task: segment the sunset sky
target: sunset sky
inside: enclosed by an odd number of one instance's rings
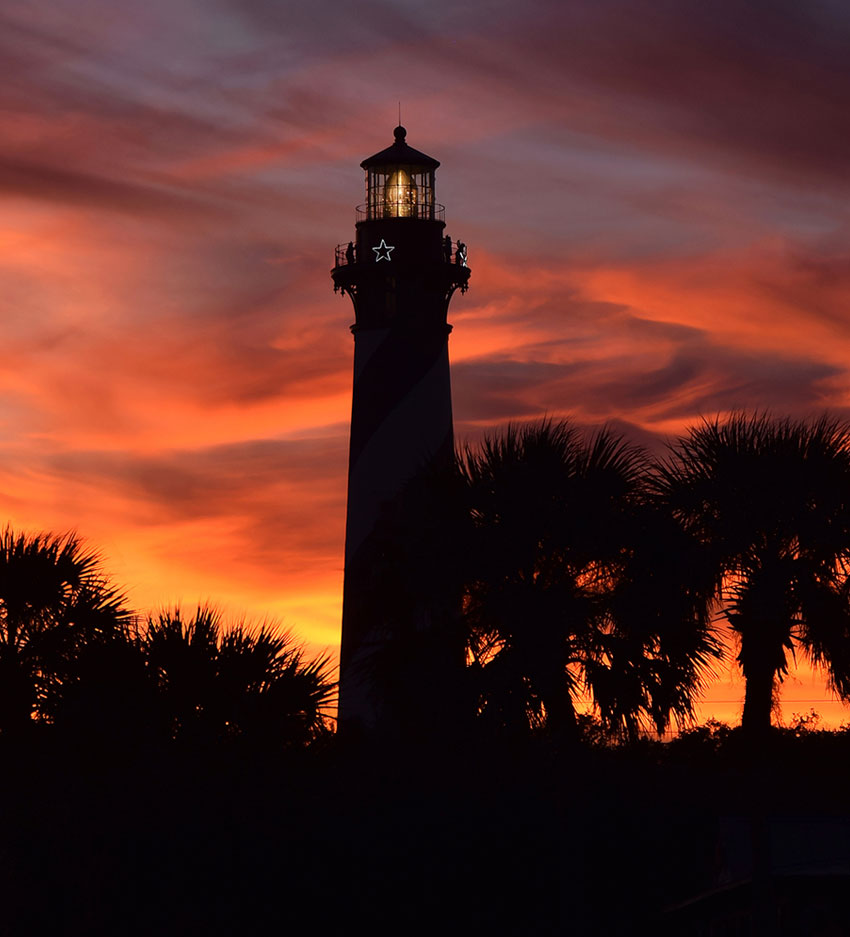
[[[457,436],[475,440],[486,428],[550,414],[593,425],[611,420],[634,440],[657,447],[698,417],[745,406],[801,416],[825,409],[850,416],[850,11],[841,0],[606,0],[293,2],[289,0],[5,0],[0,15],[0,195],[0,492],[4,518],[22,530],[75,530],[96,548],[139,610],[212,599],[232,614],[280,618],[319,651],[339,641],[347,445],[353,347],[351,302],[332,293],[333,248],[354,236],[354,206],[364,201],[362,159],[391,144],[400,102],[410,145],[440,160],[436,198],[446,206],[447,233],[469,246],[470,291],[452,300],[450,348]],[[723,672],[702,712],[735,719],[741,689]],[[785,697],[804,701],[828,696],[821,684],[798,678],[786,683]],[[817,708],[835,723],[849,717],[835,704],[800,702],[785,713]]]

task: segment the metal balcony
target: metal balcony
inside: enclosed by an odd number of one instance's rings
[[[404,207],[406,214],[402,215],[394,214],[388,206],[383,214],[370,213],[370,205],[362,204],[356,207],[356,221],[378,220],[404,218],[427,220],[445,221],[445,206],[435,203],[430,205],[424,204],[418,204]]]
[[[356,250],[349,254],[349,243],[338,244],[335,249],[335,268],[342,267],[357,263]],[[451,241],[451,248],[448,257],[445,258],[447,262],[455,264],[459,266],[468,266],[466,251],[467,249],[465,243],[463,246],[463,252],[458,256],[458,241]],[[371,256],[365,260],[371,262],[375,260],[374,256]]]

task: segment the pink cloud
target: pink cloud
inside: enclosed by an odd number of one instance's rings
[[[5,133],[0,145],[0,302],[4,342],[0,343],[0,496],[8,518],[24,528],[77,529],[104,548],[143,606],[178,597],[220,597],[232,606],[293,616],[307,638],[332,642],[338,616],[352,346],[350,302],[331,293],[332,247],[353,235],[354,206],[363,200],[360,160],[389,143],[400,98],[411,144],[439,158],[438,199],[447,203],[448,231],[470,245],[471,291],[453,300],[451,350],[459,436],[511,419],[570,413],[583,422],[614,421],[650,445],[701,414],[745,405],[797,412],[850,406],[847,227],[847,18],[834,4],[661,2],[648,11],[614,0],[566,4],[533,0],[522,8],[442,2],[423,7],[369,0],[355,19],[338,17],[332,4],[288,8],[262,0],[218,4],[202,18],[188,5],[104,3],[71,8],[17,5],[0,14],[0,54],[14,78],[1,89]]]

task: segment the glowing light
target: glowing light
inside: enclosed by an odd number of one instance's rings
[[[418,187],[408,172],[402,169],[398,169],[391,174],[385,188],[385,216],[398,217],[415,217],[418,200]]]

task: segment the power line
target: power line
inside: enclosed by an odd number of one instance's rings
[[[826,702],[839,703],[843,705],[848,705],[845,701],[833,698],[815,698],[789,699],[781,698],[779,702],[782,703]],[[702,705],[713,703],[734,703],[743,701],[743,696],[738,698],[728,699],[718,699],[704,700]]]

